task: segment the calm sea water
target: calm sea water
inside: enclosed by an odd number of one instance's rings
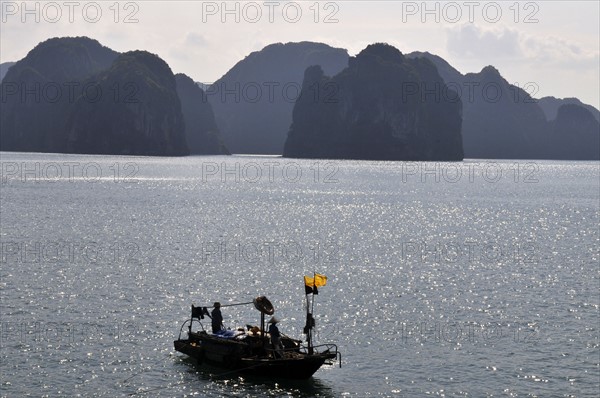
[[[502,161],[495,162],[423,163],[295,160],[265,157],[199,157],[177,158],[115,157],[1,153],[1,296],[0,375],[2,396],[241,396],[564,396],[593,397],[600,385],[599,314],[599,239],[600,175],[598,162]],[[283,333],[300,338],[304,319],[303,274],[322,273],[330,279],[315,300],[318,342],[335,342],[343,355],[343,367],[325,366],[306,382],[282,382],[243,378],[215,369],[196,368],[184,355],[174,352],[173,342],[192,305],[249,301],[257,295],[267,295],[276,307]],[[258,312],[248,305],[223,309],[228,326],[258,322]]]

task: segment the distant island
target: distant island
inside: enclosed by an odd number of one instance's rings
[[[447,85],[460,89],[463,106],[463,125],[462,129],[465,157],[487,159],[549,159],[572,160],[600,160],[600,125],[598,121],[598,110],[575,99],[558,100],[552,97],[546,97],[539,100],[533,98],[522,88],[508,83],[494,66],[487,66],[478,73],[462,74],[441,57],[425,52],[414,52],[406,55],[413,59],[424,58],[434,63]]]
[[[333,77],[327,77],[318,65],[306,70],[301,95],[294,108],[293,119],[285,146],[284,157],[384,160],[458,161],[463,159],[463,152],[461,132],[461,102],[424,96],[421,90],[428,85],[432,87],[437,84],[443,89],[444,83],[434,64],[424,58],[412,59],[406,58],[398,49],[386,44],[370,45],[355,57],[350,58],[348,67]]]
[[[538,105],[541,107],[549,121],[555,120],[558,114],[559,108],[563,105],[577,105],[582,107],[586,109],[591,112],[595,119],[600,123],[600,111],[594,107],[590,105],[582,103],[579,99],[575,98],[566,98],[562,99],[550,96],[544,97],[537,100]]]
[[[508,83],[496,68],[489,66],[476,73],[462,74],[441,57],[425,52],[405,53],[406,59],[425,58],[433,62],[450,92],[445,92],[442,87],[425,87],[444,99],[449,99],[448,93],[456,91],[463,105],[461,134],[463,142],[464,157],[487,159],[553,159],[592,160],[600,158],[600,150],[597,144],[600,133],[600,126],[574,120],[555,121],[560,106],[572,104],[587,109],[598,120],[599,111],[593,107],[582,103],[577,99],[532,98],[525,89]],[[295,105],[281,95],[279,90],[272,100],[267,100],[267,82],[276,83],[302,82],[304,78],[296,67],[292,72],[284,54],[289,60],[305,59],[307,53],[313,55],[309,48],[321,44],[304,42],[271,45],[246,57],[207,90],[209,101],[214,107],[218,125],[233,153],[282,154],[281,144],[287,142],[293,117],[292,112]],[[342,54],[324,49],[314,56],[314,64],[322,67],[325,76],[334,76],[347,66],[347,53],[342,49]],[[264,89],[259,101],[251,102],[253,81]],[[573,129],[566,131],[556,126],[570,124]],[[575,116],[572,112],[561,113],[561,118]],[[223,89],[229,89],[238,95],[225,94]],[[570,141],[569,149],[562,144],[564,140]],[[330,53],[325,61],[318,58]],[[332,57],[336,60],[333,64],[329,61]],[[247,96],[242,92],[247,88]]]
[[[0,63],[0,82],[1,82],[8,71],[9,68],[15,64],[15,62],[3,62],[5,63]]]
[[[592,160],[600,158],[600,150],[597,144],[600,133],[600,126],[576,120],[557,120],[558,108],[564,105],[577,105],[588,110],[598,121],[600,113],[597,109],[574,98],[556,99],[552,97],[532,98],[525,89],[508,83],[496,68],[489,66],[476,73],[462,74],[441,57],[425,52],[415,52],[404,55],[409,59],[425,58],[434,63],[449,92],[441,87],[425,87],[443,99],[450,99],[448,93],[456,91],[463,105],[461,134],[463,142],[464,157],[487,159],[553,159]],[[304,78],[299,69],[290,67],[292,60],[301,60],[294,63],[304,66],[309,55],[313,63],[322,67],[325,76],[334,76],[347,67],[348,57],[345,50],[322,47],[320,51],[315,52],[310,49],[323,44],[303,42],[271,45],[253,53],[237,64],[222,78],[207,89],[207,96],[215,111],[218,126],[233,153],[283,154],[282,144],[287,141],[293,119],[292,111],[296,103],[282,96],[279,90],[272,99],[267,96],[269,82],[278,84],[302,82]],[[261,87],[262,95],[257,102],[252,100],[253,88],[257,85]],[[572,112],[562,112],[561,119],[575,116]],[[572,125],[568,131],[558,126]],[[564,147],[564,140],[571,142],[570,146]],[[225,89],[232,90],[228,95]]]
[[[221,133],[216,123],[214,114],[211,106],[203,89],[188,76],[180,73],[175,75],[175,79],[177,88],[177,93],[180,99],[186,128],[186,137],[189,150],[191,154],[198,155],[223,154],[230,154],[229,150],[223,142]]]
[[[459,160],[463,158],[600,160],[600,111],[576,98],[532,98],[525,89],[511,84],[491,64],[477,73],[462,74],[441,57],[425,52],[404,53],[386,44],[371,44],[355,57],[350,57],[346,50],[315,42],[275,43],[248,55],[213,84],[201,84],[182,74],[175,75],[166,62],[157,55],[140,50],[118,53],[87,37],[51,38],[37,45],[21,61],[0,63],[2,105],[0,109],[0,151],[13,151],[171,156],[243,153],[282,155],[291,157],[405,160]]]
[[[193,154],[228,154],[221,142],[212,111],[198,86],[190,90],[184,75],[176,78],[167,64],[156,55],[143,51],[133,51],[120,54],[87,37],[51,38],[32,49],[26,57],[10,67],[0,85],[4,102],[0,110],[0,150],[11,151],[138,155],[177,156]]]
[[[239,62],[224,75],[207,89],[207,97],[213,108],[218,126],[227,147],[234,153],[282,154],[284,145],[292,118],[292,111],[296,100],[299,95],[306,67],[318,64],[328,74],[338,73],[347,66],[349,57],[346,50],[332,47],[321,43],[301,42],[284,44],[279,43],[268,45],[260,51],[254,52]]]

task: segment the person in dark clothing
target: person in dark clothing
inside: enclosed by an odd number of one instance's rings
[[[280,321],[274,316],[269,320],[270,325],[268,330],[273,348],[278,357],[283,358],[283,353],[282,351],[283,347],[281,341],[281,334],[276,324]]]
[[[212,326],[212,330],[213,334],[218,332],[223,329],[223,319],[220,308],[221,306],[219,302],[215,302],[213,306],[214,308],[211,312]]]

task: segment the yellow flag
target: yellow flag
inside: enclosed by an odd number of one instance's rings
[[[325,275],[319,274],[315,274],[314,277],[304,276],[304,281],[306,286],[311,287],[320,287],[325,286],[327,282],[327,278]]]
[[[327,276],[320,274],[314,274],[314,277],[304,276],[305,288],[305,294],[318,294],[318,287],[326,286],[327,280]]]
[[[314,279],[314,285],[318,287],[325,286],[327,282],[327,278],[325,275],[319,274],[315,274]]]

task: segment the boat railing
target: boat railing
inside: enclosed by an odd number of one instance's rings
[[[181,325],[179,333],[178,340],[181,340],[181,335],[186,324],[190,323],[189,327],[188,325],[188,330],[192,331],[191,330],[192,325],[193,327],[193,322],[196,321],[201,327],[203,331],[205,330],[204,327],[200,321],[192,318],[193,319],[188,319]]]
[[[323,344],[322,344],[310,347],[306,345],[302,345],[300,346],[301,352],[306,351],[305,353],[309,353],[312,348],[312,352],[319,353],[325,353],[329,352],[333,353],[338,352],[337,345],[332,343],[325,343]]]
[[[341,353],[338,349],[337,345],[332,343],[325,343],[316,346],[312,346],[312,351],[321,354],[335,354],[335,357],[339,364],[340,369],[342,365],[342,360]],[[308,346],[302,346],[300,348],[306,350],[307,353],[310,352]]]
[[[336,359],[339,363],[340,369],[342,364],[342,359],[341,352],[339,352],[336,344],[330,343],[325,343],[315,346],[309,347],[306,345],[300,345],[299,347],[283,348],[280,349],[268,348],[265,347],[265,351],[271,354],[271,356],[276,357],[279,353],[292,352],[299,352],[305,355],[324,354],[334,354]]]

